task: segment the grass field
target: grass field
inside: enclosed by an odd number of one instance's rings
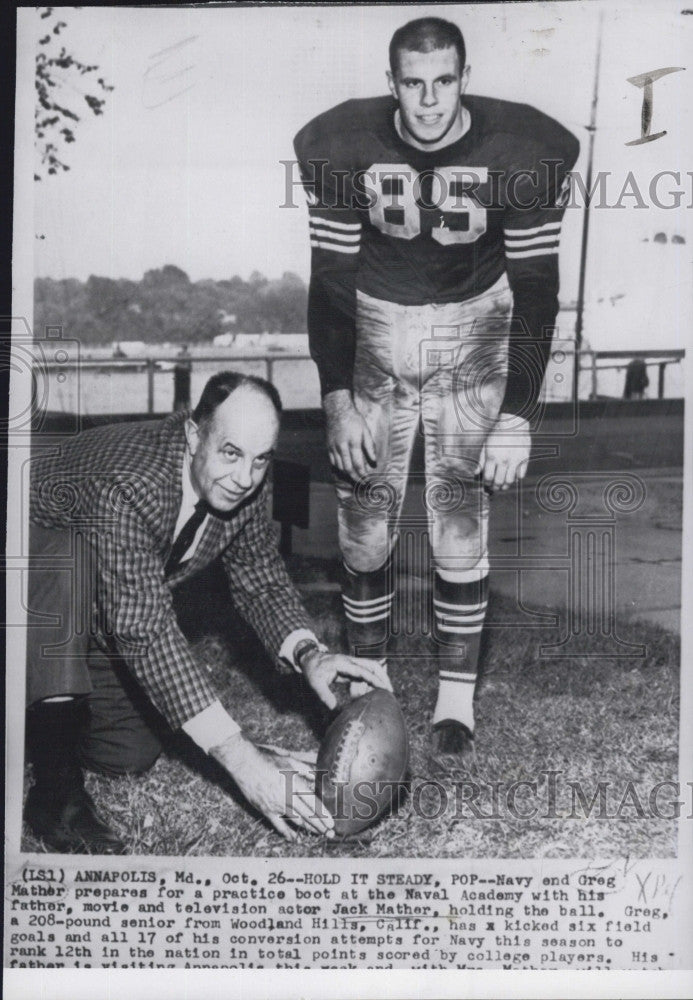
[[[623,640],[647,645],[645,659],[594,659],[587,655],[599,650],[599,639],[584,638],[584,654],[563,660],[537,658],[538,645],[558,640],[558,630],[517,628],[486,629],[482,679],[478,687],[477,732],[473,754],[458,773],[444,777],[433,773],[429,759],[430,719],[436,695],[435,662],[421,638],[392,663],[390,673],[409,727],[411,791],[397,811],[353,841],[338,843],[303,834],[293,843],[284,842],[261,817],[249,811],[220,770],[187,741],[175,740],[150,772],[138,777],[111,779],[90,775],[87,783],[101,810],[125,838],[132,854],[217,856],[438,857],[668,857],[676,853],[676,821],[671,818],[673,795],[663,788],[657,803],[661,815],[654,815],[649,797],[657,783],[677,780],[679,642],[676,636],[654,625],[634,622],[619,629]],[[231,613],[223,593],[223,581],[213,568],[203,580],[176,595],[179,617],[202,662],[206,663],[227,707],[257,741],[314,750],[328,722],[325,714],[298,676],[277,672],[247,628]],[[342,641],[342,614],[338,592],[328,582],[336,579],[337,565],[294,558],[289,566],[296,580],[319,585],[306,594],[306,602],[325,640],[335,647]],[[513,619],[511,601],[491,591],[489,624]],[[537,784],[518,788],[514,810],[507,796],[507,786],[522,781]],[[588,806],[605,782],[603,810]],[[42,850],[42,845],[26,834],[23,849]],[[588,807],[583,807],[569,783],[579,783]]]

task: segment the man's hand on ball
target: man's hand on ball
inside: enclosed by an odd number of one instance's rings
[[[369,659],[352,657],[345,654],[335,654],[316,650],[302,659],[302,672],[308,684],[324,704],[330,709],[337,707],[337,699],[329,686],[336,680],[364,681],[373,688],[380,688],[392,692],[392,687],[386,672],[378,662]]]
[[[210,753],[231,776],[250,803],[262,813],[282,836],[289,840],[295,840],[296,834],[287,823],[287,819],[296,826],[332,838],[334,822],[314,792],[314,770],[311,766],[313,756],[273,747],[257,746],[241,733],[237,733],[218,746],[211,749]]]
[[[364,419],[354,405],[349,390],[337,390],[326,395],[323,401],[327,425],[327,444],[330,461],[334,467],[354,480],[361,478],[374,468],[376,463],[376,448],[372,435]]]
[[[481,457],[478,470],[482,475],[484,486],[493,491],[506,490],[525,476],[531,449],[531,437],[529,424],[527,420],[512,414],[500,414],[493,429],[487,437]]]

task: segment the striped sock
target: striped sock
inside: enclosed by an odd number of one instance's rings
[[[380,569],[372,572],[357,572],[344,564],[345,573],[342,594],[347,624],[350,653],[359,656],[382,657],[388,636],[390,615],[394,594],[394,586],[390,574],[391,563],[389,559]]]
[[[473,701],[477,677],[480,641],[488,599],[488,575],[465,582],[452,582],[444,580],[436,573],[435,577],[434,604],[435,636],[437,641],[439,661],[439,693],[433,717],[433,724],[449,719],[461,722],[473,733],[474,729],[474,716]]]

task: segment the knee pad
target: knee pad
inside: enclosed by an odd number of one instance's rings
[[[394,546],[394,540],[387,518],[364,517],[349,510],[339,510],[339,545],[345,563],[354,571],[360,573],[370,573],[381,569],[388,560]]]

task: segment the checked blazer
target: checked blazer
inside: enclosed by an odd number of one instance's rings
[[[176,620],[170,589],[221,556],[234,604],[275,658],[288,634],[296,628],[310,628],[310,622],[278,552],[275,532],[267,513],[267,482],[230,515],[210,515],[195,553],[167,579],[163,570],[171,548],[182,497],[182,470],[185,452],[184,424],[188,414],[180,412],[160,420],[110,425],[80,433],[60,446],[60,453],[32,460],[30,476],[30,520],[46,528],[80,530],[96,555],[95,617],[97,636],[122,657],[158,710],[175,729],[211,704],[217,696],[204,670],[196,662]]]

